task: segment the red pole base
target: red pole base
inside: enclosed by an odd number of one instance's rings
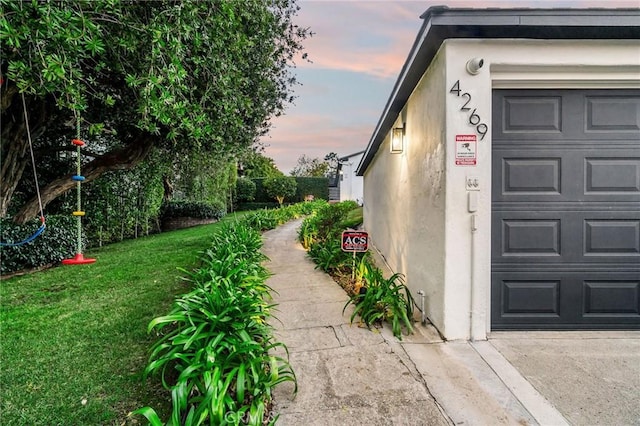
[[[87,264],[93,263],[97,260],[94,258],[84,258],[83,254],[81,253],[77,253],[74,258],[66,259],[62,260],[62,263],[66,265]]]

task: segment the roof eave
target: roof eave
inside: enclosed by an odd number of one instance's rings
[[[375,156],[384,139],[425,71],[446,39],[455,38],[516,38],[539,39],[640,39],[640,9],[450,9],[445,6],[436,6],[428,9],[421,17],[424,21],[400,73],[356,171],[357,176],[362,176]]]

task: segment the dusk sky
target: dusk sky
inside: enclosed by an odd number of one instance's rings
[[[571,0],[485,0],[298,0],[301,8],[295,21],[298,25],[309,28],[316,34],[304,43],[311,63],[297,59],[295,73],[301,85],[295,87],[296,103],[289,105],[284,115],[274,120],[270,133],[261,140],[266,147],[265,155],[274,159],[279,169],[287,175],[302,155],[322,160],[327,153],[335,152],[340,156],[348,155],[365,149],[422,23],[420,17],[430,6],[469,7],[479,8],[494,7],[573,8],[596,7],[640,7],[640,0],[605,0],[593,1]]]

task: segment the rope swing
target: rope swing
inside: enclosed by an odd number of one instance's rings
[[[43,233],[46,227],[42,201],[39,189],[35,158],[33,150],[30,130],[24,93],[21,93],[26,128],[30,152],[31,160],[35,183],[36,191],[40,209],[40,219],[41,225],[34,234],[21,241],[12,243],[6,243],[0,242],[0,246],[5,247],[12,247],[21,246],[30,243]]]
[[[76,138],[72,140],[72,144],[76,146],[77,164],[76,174],[72,175],[71,179],[76,182],[77,194],[77,209],[71,214],[77,218],[77,250],[76,254],[73,258],[61,260],[64,265],[86,264],[94,263],[97,259],[93,258],[85,258],[82,252],[82,218],[85,214],[81,207],[81,184],[85,179],[85,177],[81,175],[81,147],[85,146],[85,142],[81,140],[80,123],[80,115],[77,113],[77,127]]]

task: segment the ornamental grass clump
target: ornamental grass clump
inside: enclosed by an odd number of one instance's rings
[[[385,321],[392,325],[393,335],[401,339],[404,326],[408,333],[413,333],[412,323],[414,300],[408,288],[404,283],[403,276],[397,272],[386,280],[380,270],[366,262],[361,262],[362,283],[356,294],[351,295],[349,300],[343,309],[343,313],[350,304],[354,305],[354,310],[350,318],[352,324],[356,316],[360,316],[362,322],[369,327],[373,325],[380,324]]]
[[[266,258],[260,251],[262,241],[259,233],[243,222],[228,226],[214,237],[210,248],[203,254],[201,267],[186,275],[185,279],[192,284],[193,289],[176,300],[169,314],[153,319],[148,327],[149,332],[156,332],[159,337],[152,347],[149,362],[144,372],[145,376],[160,374],[163,386],[171,391],[172,409],[167,425],[240,424],[262,425],[265,418],[276,420],[270,413],[271,391],[277,384],[287,381],[296,382],[296,377],[287,359],[272,354],[276,352],[289,355],[286,346],[274,340],[273,331],[267,322],[273,307],[269,302],[271,289],[265,282],[270,273],[261,265]],[[149,406],[133,412],[145,416],[153,426],[164,424],[156,412]]]

